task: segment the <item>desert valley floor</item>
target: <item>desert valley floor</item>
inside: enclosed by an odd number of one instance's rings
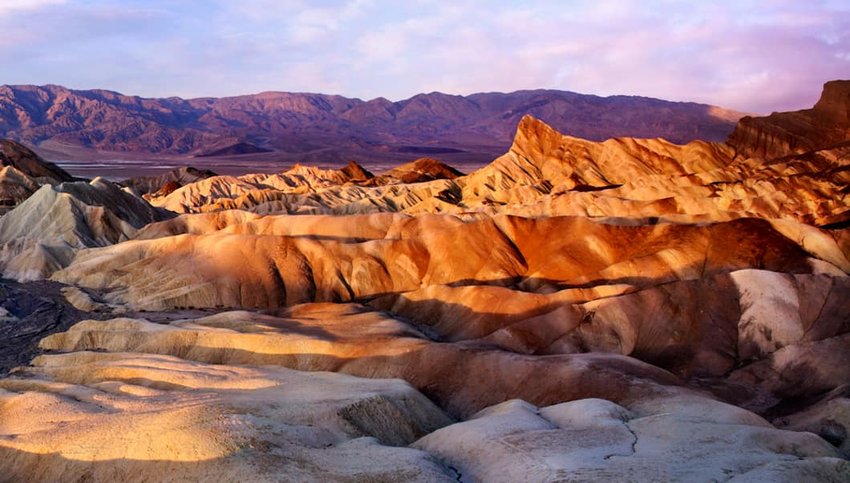
[[[661,139],[615,138],[598,142],[563,135],[536,118],[523,117],[508,152],[466,176],[439,161],[424,158],[374,176],[354,162],[339,170],[300,166],[284,172],[226,176],[192,168],[114,183],[102,178],[79,180],[15,142],[4,141],[0,153],[0,444],[0,481],[313,481],[850,481],[850,81],[833,81],[812,110],[743,118],[727,141],[674,144]]]

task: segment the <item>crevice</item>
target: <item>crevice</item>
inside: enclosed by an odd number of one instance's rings
[[[621,454],[615,453],[607,455],[602,459],[607,460],[616,456],[623,457],[627,457],[634,456],[636,452],[636,446],[638,442],[638,437],[636,433],[631,429],[627,422],[623,422],[623,426],[629,431],[633,438],[631,445],[629,454]]]
[[[814,318],[812,319],[808,329],[804,330],[803,336],[800,341],[808,341],[808,334],[816,327],[818,320],[820,320],[826,307],[830,300],[830,297],[835,287],[835,279],[831,277],[829,279],[829,289],[827,290],[822,302],[819,307],[818,312]],[[799,297],[802,294],[802,290],[799,285],[795,285]]]

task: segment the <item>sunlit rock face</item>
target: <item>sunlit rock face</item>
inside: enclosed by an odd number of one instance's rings
[[[263,214],[350,214],[379,212],[481,214],[514,214],[527,217],[560,216],[606,217],[645,224],[647,217],[677,223],[727,220],[748,217],[794,220],[813,225],[827,225],[840,220],[849,210],[845,188],[850,180],[846,159],[847,145],[835,144],[803,153],[790,150],[784,158],[769,160],[751,156],[737,144],[694,142],[679,146],[660,139],[619,138],[597,143],[562,135],[540,121],[527,116],[521,120],[509,152],[483,168],[466,176],[452,177],[441,171],[421,174],[413,184],[393,182],[417,172],[413,169],[363,181],[344,176],[338,172],[302,167],[280,174],[209,178],[151,198],[151,203],[182,214],[238,209]]]
[[[386,173],[369,173],[354,163],[338,171],[299,165],[283,173],[222,176],[185,172],[120,187],[102,180],[39,187],[9,167],[4,174],[26,200],[0,218],[0,265],[8,278],[53,280],[15,286],[0,307],[5,330],[33,319],[21,309],[41,284],[60,322],[38,326],[39,354],[34,358],[33,334],[21,365],[0,381],[0,470],[14,478],[151,481],[168,477],[196,480],[255,480],[530,481],[849,481],[847,388],[850,383],[850,221],[846,82],[827,83],[822,99],[812,110],[744,120],[727,143],[620,138],[597,142],[566,136],[530,116],[520,120],[510,151],[480,170],[464,176],[435,160],[421,159]]]
[[[80,479],[136,481],[173,480],[235,481],[247,477],[258,481],[371,479],[376,480],[449,481],[451,473],[425,452],[405,447],[417,438],[451,422],[433,403],[402,381],[367,379],[328,373],[308,373],[279,368],[253,368],[195,363],[174,357],[143,354],[80,352],[37,357],[31,366],[0,382],[1,424],[0,463],[5,478],[63,481]]]

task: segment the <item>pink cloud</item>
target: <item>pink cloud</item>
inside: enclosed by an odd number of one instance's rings
[[[809,107],[816,99],[823,81],[850,75],[850,5],[834,1],[710,2],[599,0],[593,2],[538,0],[524,2],[467,0],[391,2],[384,0],[242,0],[235,2],[220,0],[175,2],[160,0],[145,1],[145,12],[133,13],[117,0],[93,0],[84,4],[70,3],[40,10],[7,10],[13,4],[35,8],[60,0],[11,0],[0,5],[0,63],[7,82],[64,84],[111,88],[146,95],[229,95],[266,90],[325,91],[364,98],[383,97],[398,99],[436,90],[458,94],[486,91],[551,88],[603,95],[630,94],[709,103],[756,113]],[[79,59],[98,59],[97,68],[88,68]],[[41,25],[37,31],[22,26]]]

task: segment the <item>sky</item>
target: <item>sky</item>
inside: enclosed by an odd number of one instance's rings
[[[103,88],[145,97],[186,97],[225,96],[271,91],[317,92],[369,99],[381,97],[399,101],[421,92],[439,91],[452,94],[546,88],[600,95],[640,95],[671,100],[702,102],[756,114],[812,107],[827,79],[850,78],[850,2],[843,0],[684,1],[668,0],[523,1],[431,0],[384,1],[379,0],[0,0],[0,84],[57,84],[78,89]]]

